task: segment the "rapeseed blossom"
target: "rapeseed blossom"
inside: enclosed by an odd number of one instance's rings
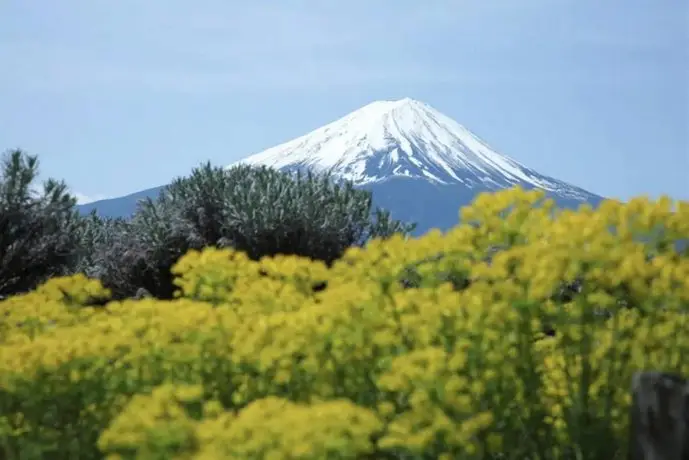
[[[255,261],[231,249],[210,248],[185,254],[173,269],[179,291],[171,302],[149,299],[112,302],[100,308],[88,307],[89,300],[110,295],[97,281],[80,276],[53,279],[35,291],[0,303],[0,456],[19,459],[18,452],[38,458],[285,459],[391,458],[483,459],[499,453],[505,458],[610,458],[625,454],[632,373],[648,369],[689,375],[689,318],[689,258],[674,249],[674,241],[689,238],[689,204],[660,200],[605,201],[600,207],[560,212],[539,192],[514,189],[480,196],[461,212],[462,223],[445,234],[435,230],[415,240],[397,236],[348,250],[332,267],[307,259],[283,255]],[[558,294],[569,285],[578,285],[567,297]],[[551,338],[543,334],[548,327],[556,332]]]

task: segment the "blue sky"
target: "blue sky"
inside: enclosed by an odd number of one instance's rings
[[[119,196],[163,184],[207,160],[221,166],[308,132],[374,100],[410,97],[426,102],[476,132],[499,151],[535,169],[600,194],[624,199],[641,194],[689,199],[689,4],[686,0],[460,0],[297,1],[175,0],[4,0],[0,7],[0,150],[19,147],[39,156],[44,176],[65,179],[75,193],[90,198]]]

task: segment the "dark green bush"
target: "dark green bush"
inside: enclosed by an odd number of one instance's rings
[[[294,254],[332,263],[350,246],[363,244],[372,237],[385,237],[397,232],[408,233],[413,227],[391,219],[388,212],[372,208],[371,192],[354,189],[351,183],[338,183],[326,175],[300,174],[287,174],[264,167],[239,166],[226,169],[205,164],[193,170],[190,176],[174,180],[156,200],[149,199],[140,203],[132,219],[126,222],[105,221],[92,215],[89,225],[93,227],[85,234],[97,239],[86,273],[102,280],[105,286],[112,290],[115,298],[130,297],[140,288],[144,288],[157,298],[166,299],[173,297],[174,289],[170,269],[179,257],[191,249],[198,249],[209,246],[230,247],[246,252],[253,259],[280,254]]]
[[[68,193],[65,183],[50,179],[43,183],[42,190],[35,190],[35,183],[39,170],[39,163],[37,157],[28,155],[20,149],[5,152],[0,167],[0,296],[4,297],[31,290],[51,277],[73,273],[79,263],[79,229],[81,220],[75,207],[76,199]]]
[[[138,211],[131,220],[104,218],[93,214],[87,217],[82,234],[86,255],[81,261],[80,271],[90,277],[99,279],[112,293],[112,298],[117,300],[132,297],[142,288],[159,298],[171,299],[174,289],[170,273],[170,269],[174,262],[190,248],[188,235],[183,224],[176,213],[168,209],[164,203],[145,202],[140,204]]]
[[[162,196],[161,201],[173,203],[189,226],[192,241],[197,244],[227,246],[246,252],[252,259],[279,254],[295,254],[330,263],[340,257],[346,248],[363,243],[373,237],[385,237],[397,232],[408,233],[412,227],[391,219],[388,213],[379,209],[373,209],[371,192],[355,189],[350,182],[337,182],[328,175],[302,174],[288,174],[265,167],[240,165],[227,170],[206,164],[193,171],[190,177],[175,180]]]

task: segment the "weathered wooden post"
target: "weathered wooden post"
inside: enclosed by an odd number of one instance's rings
[[[689,381],[676,375],[654,372],[640,372],[634,375],[632,385],[633,400],[631,410],[631,428],[629,450],[629,460],[689,460]]]

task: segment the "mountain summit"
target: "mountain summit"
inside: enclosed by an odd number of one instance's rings
[[[269,166],[286,172],[309,170],[316,172],[329,171],[333,177],[352,181],[354,185],[371,191],[375,205],[388,210],[395,219],[417,223],[417,235],[433,228],[448,229],[458,223],[458,210],[472,201],[478,193],[519,185],[526,189],[540,188],[561,207],[575,208],[584,203],[597,204],[602,198],[582,189],[539,173],[496,151],[466,128],[423,102],[405,98],[400,100],[374,102],[307,134],[231,164],[228,168],[238,163]],[[95,209],[101,215],[116,217],[131,216],[139,199],[159,196],[162,186],[122,197],[85,204],[79,207],[83,214]]]
[[[422,179],[440,185],[460,184],[471,189],[494,190],[517,185],[527,188],[539,188],[572,199],[586,200],[591,194],[579,188],[540,174],[510,158],[497,152],[471,131],[427,104],[410,98],[394,101],[376,101],[307,134],[234,163],[270,166],[282,170],[309,169],[318,172],[331,171],[335,177],[352,181],[356,186],[369,186],[396,178]]]

